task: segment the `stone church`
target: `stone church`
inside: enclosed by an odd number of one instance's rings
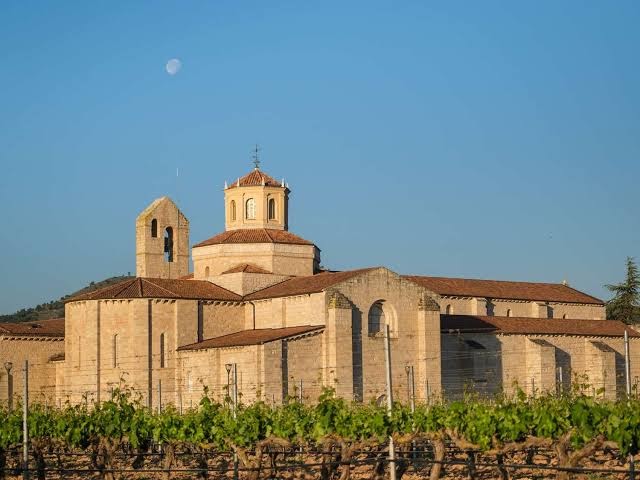
[[[278,403],[293,395],[312,402],[326,386],[334,388],[339,396],[359,401],[380,397],[385,391],[384,329],[389,325],[393,388],[396,399],[406,401],[413,389],[417,401],[461,396],[466,389],[490,396],[517,386],[529,393],[567,389],[578,377],[590,392],[611,398],[625,391],[624,332],[629,331],[631,378],[636,384],[640,371],[638,333],[619,322],[606,319],[604,302],[565,284],[555,284],[404,275],[380,266],[347,271],[332,271],[321,268],[319,247],[289,230],[289,186],[257,168],[224,187],[225,230],[191,246],[188,219],[168,196],[153,201],[136,219],[136,278],[73,298],[66,303],[65,319],[15,325],[0,324],[0,361],[19,366],[24,359],[31,360],[31,397],[56,402],[108,399],[112,388],[123,383],[134,389],[149,406],[172,403],[181,407],[197,404],[204,390],[221,399],[236,381],[241,402],[260,400]],[[7,399],[7,371],[0,374],[0,399]],[[11,379],[15,393],[21,392],[21,378],[15,368]]]

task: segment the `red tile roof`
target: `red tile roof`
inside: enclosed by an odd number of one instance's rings
[[[18,323],[0,323],[0,335],[31,336],[56,337],[64,337],[65,326],[65,322],[64,318]]]
[[[225,231],[195,245],[193,247],[199,247],[218,244],[257,243],[275,243],[286,244],[313,245],[313,243],[287,231],[274,229],[256,228],[258,229],[242,229]]]
[[[504,299],[594,304],[603,305],[602,300],[589,295],[562,284],[523,282],[488,280],[420,276],[404,276],[408,279],[440,295],[476,297],[484,297],[498,299]]]
[[[239,185],[240,187],[247,186],[261,186],[261,185],[273,187],[283,187],[282,182],[279,182],[267,174],[256,168],[252,171],[231,184],[227,188],[235,188]]]
[[[457,331],[473,333],[484,333],[533,335],[571,335],[594,336],[623,336],[626,329],[631,337],[640,337],[640,333],[619,321],[609,320],[554,319],[519,317],[499,317],[464,315],[442,315],[441,316],[441,332]]]
[[[234,293],[210,282],[201,280],[171,279],[143,278],[133,278],[108,287],[70,298],[67,302],[83,300],[136,298],[171,298],[217,300],[226,301],[240,301],[241,297]]]
[[[255,292],[245,296],[245,300],[254,300],[306,294],[317,293],[336,284],[354,277],[366,272],[375,269],[373,268],[362,269],[340,272],[324,272],[311,276],[297,277],[293,277],[282,282]]]
[[[246,264],[241,264],[231,268],[221,273],[223,274],[238,273],[242,272],[247,273],[271,274],[271,272],[255,265],[244,263]]]
[[[179,351],[186,350],[199,350],[211,348],[233,347],[238,346],[259,345],[270,342],[284,339],[306,334],[324,329],[324,326],[294,326],[296,327],[273,328],[245,330],[187,345],[178,348]]]

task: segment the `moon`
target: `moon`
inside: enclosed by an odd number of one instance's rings
[[[166,64],[165,68],[168,74],[173,76],[174,75],[175,75],[180,71],[182,66],[182,62],[178,59],[174,58],[169,60]]]

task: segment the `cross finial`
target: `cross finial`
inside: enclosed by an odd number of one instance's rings
[[[255,165],[255,169],[259,169],[260,162],[259,157],[259,151],[261,150],[258,144],[256,144],[254,148],[252,156],[254,165]]]

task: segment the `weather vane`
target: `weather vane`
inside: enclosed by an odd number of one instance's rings
[[[260,149],[258,144],[256,144],[252,154],[253,162],[255,166],[255,169],[259,169],[260,162],[259,157],[259,151],[262,149]]]

